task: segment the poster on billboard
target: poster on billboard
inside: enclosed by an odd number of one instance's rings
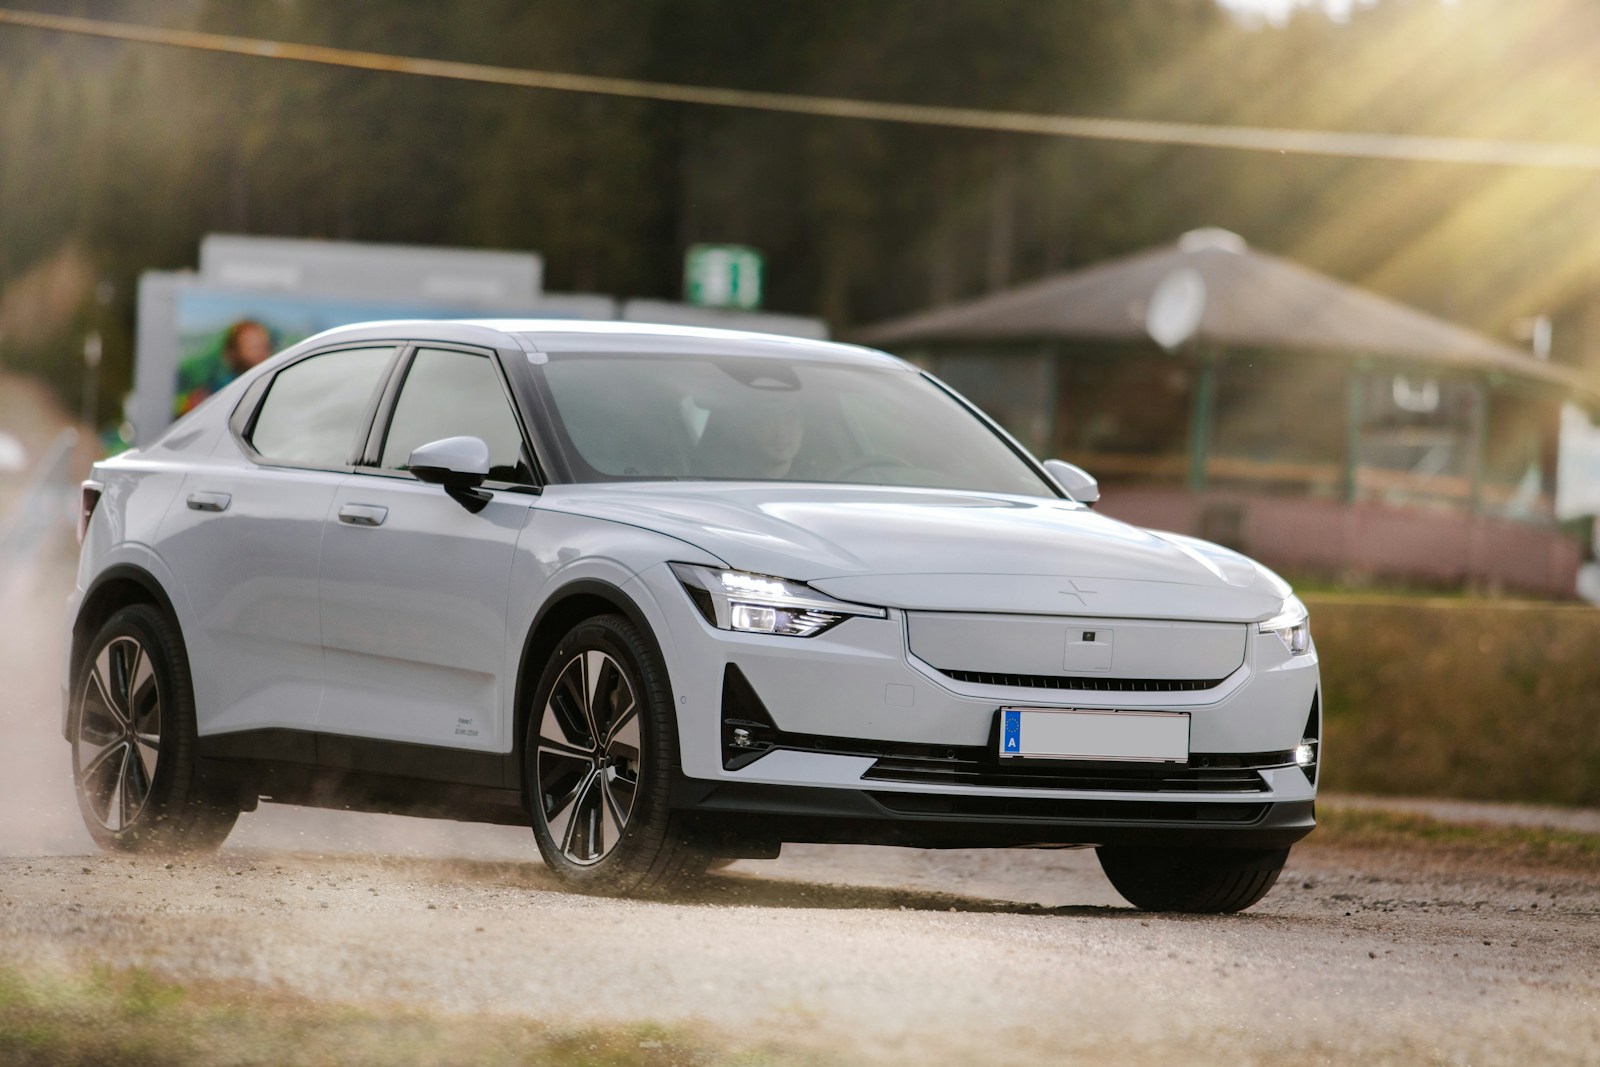
[[[288,292],[256,291],[210,284],[189,274],[148,271],[141,279],[135,367],[135,388],[127,409],[135,442],[146,442],[262,359],[327,329],[360,322],[452,318],[542,318],[613,319],[617,301],[595,294],[545,294],[516,306],[486,309],[483,305],[415,300],[400,302]]]
[[[301,294],[259,293],[213,288],[191,288],[178,293],[175,318],[178,355],[174,381],[173,418],[181,415],[272,354],[324,330],[361,321],[482,317],[483,309],[429,305],[405,305],[312,297]]]

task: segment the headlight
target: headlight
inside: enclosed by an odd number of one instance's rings
[[[1284,601],[1278,614],[1260,624],[1259,632],[1263,634],[1275,634],[1293,656],[1308,653],[1311,646],[1308,610],[1298,597],[1292,595]]]
[[[670,567],[708,623],[725,630],[811,638],[851,616],[885,618],[886,610],[839,601],[798,582],[750,573],[673,562]]]

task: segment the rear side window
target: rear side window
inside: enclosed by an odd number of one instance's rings
[[[395,353],[394,347],[341,350],[317,355],[290,365],[276,375],[264,400],[249,438],[251,445],[265,460],[321,468],[336,468],[349,466],[366,409]]]
[[[492,362],[486,355],[447,349],[422,349],[417,352],[405,376],[382,451],[381,467],[402,470],[414,448],[431,442],[455,436],[475,436],[487,443],[490,455],[489,481],[531,485],[534,479],[525,457],[521,432]]]

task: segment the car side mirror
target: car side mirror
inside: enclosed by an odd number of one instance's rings
[[[411,452],[405,467],[422,482],[441,485],[452,498],[474,513],[482,510],[492,498],[492,494],[478,488],[486,479],[489,471],[489,449],[482,439],[471,436],[458,436],[426,443]]]
[[[1044,462],[1044,467],[1058,485],[1074,500],[1092,507],[1101,498],[1097,480],[1077,465],[1057,459],[1051,459]]]

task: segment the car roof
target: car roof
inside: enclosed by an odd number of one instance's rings
[[[482,345],[547,353],[684,353],[768,356],[813,361],[870,364],[891,368],[908,368],[902,360],[877,350],[849,344],[798,337],[716,328],[617,321],[543,319],[463,319],[459,320],[397,320],[354,324],[325,331],[295,346],[296,350],[344,341],[411,339]]]

